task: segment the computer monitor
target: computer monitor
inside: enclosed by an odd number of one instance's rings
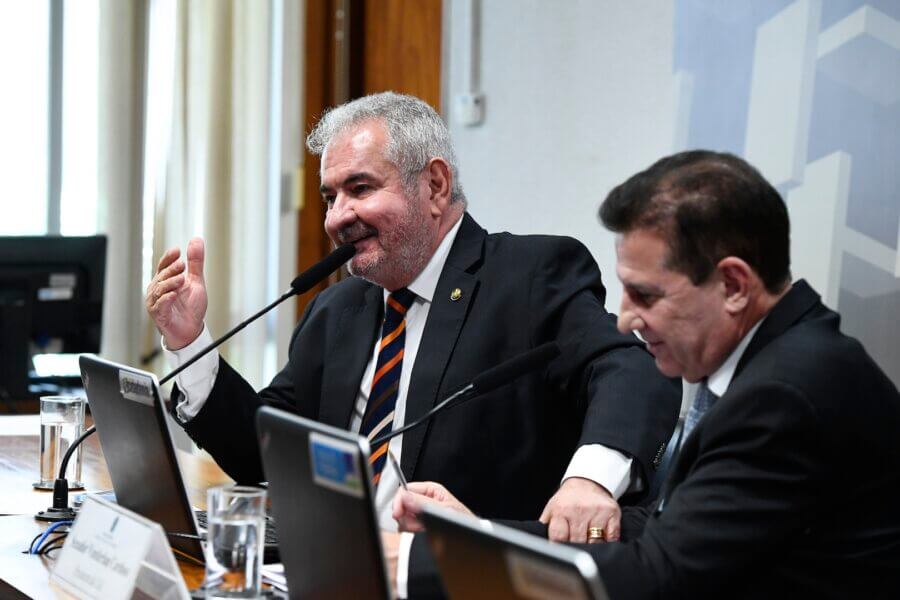
[[[107,243],[106,236],[75,237],[57,236],[30,236],[26,237],[0,237],[0,399],[15,400],[28,398],[36,393],[29,389],[33,355],[47,353],[100,353],[102,307]]]

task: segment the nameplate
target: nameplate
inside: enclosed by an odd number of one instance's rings
[[[160,525],[124,508],[93,496],[87,496],[69,533],[51,574],[51,583],[80,599],[130,600],[137,588],[152,597],[189,598],[185,584],[169,547],[163,530]]]

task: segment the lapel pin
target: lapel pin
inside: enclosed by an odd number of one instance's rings
[[[456,288],[451,292],[450,297],[451,301],[455,302],[459,300],[462,296],[462,292],[460,288]]]

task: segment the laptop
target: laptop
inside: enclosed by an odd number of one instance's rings
[[[91,356],[81,356],[79,362],[84,386],[110,476],[117,503],[145,517],[161,524],[176,555],[196,564],[204,564],[201,530],[197,515],[191,506],[177,459],[156,377],[152,374]],[[273,541],[274,531],[267,535],[264,562],[277,561],[277,547]]]
[[[380,532],[375,511],[368,441],[357,435],[269,407],[263,407],[257,413],[257,427],[264,470],[269,483],[269,495],[273,516],[278,525],[280,553],[291,598],[390,598],[390,586],[383,558]]]
[[[426,505],[423,509],[422,519],[426,529],[430,548],[437,565],[446,591],[451,598],[483,599],[511,598],[532,600],[537,599],[607,600],[607,596],[595,563],[588,553],[569,546],[555,544],[535,536],[498,524],[453,512],[438,506]]]

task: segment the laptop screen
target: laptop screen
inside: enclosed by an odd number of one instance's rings
[[[151,374],[93,357],[81,356],[80,363],[85,389],[118,504],[161,524],[166,532],[196,535],[197,529],[169,432],[155,377]],[[203,550],[199,540],[172,536],[170,540],[173,549],[196,561],[203,561]]]
[[[264,407],[257,412],[257,425],[264,468],[269,484],[269,495],[278,533],[281,558],[292,597],[364,598],[389,597],[389,586],[382,556],[380,531],[377,525],[368,460],[368,445],[363,438],[280,410]]]
[[[546,540],[497,524],[448,511],[439,507],[425,506],[423,516],[430,547],[449,597],[472,598],[495,598],[605,600],[607,596],[599,579],[595,563],[587,553],[568,546],[550,543]]]

